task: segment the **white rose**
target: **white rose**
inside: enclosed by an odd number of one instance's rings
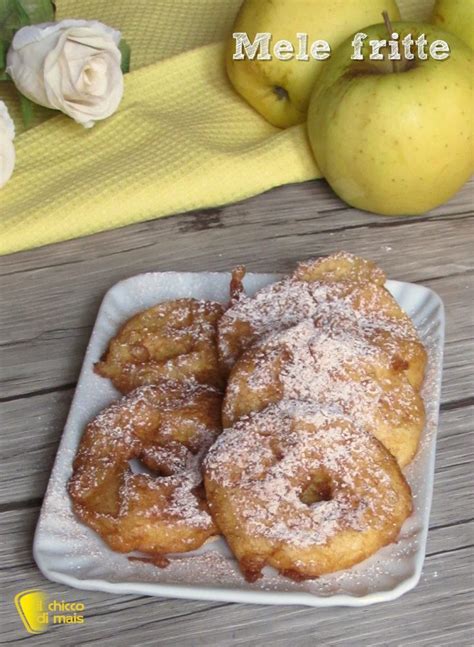
[[[0,101],[0,188],[5,185],[12,175],[15,163],[15,151],[13,141],[15,134],[14,124],[8,112],[7,107],[3,101]]]
[[[7,56],[7,71],[21,93],[36,103],[51,108],[60,110],[85,127],[92,127],[95,121],[107,118],[116,111],[123,94],[123,77],[121,69],[121,54],[118,48],[121,36],[119,32],[97,21],[75,20],[64,20],[57,23],[46,23],[24,27],[15,34]]]

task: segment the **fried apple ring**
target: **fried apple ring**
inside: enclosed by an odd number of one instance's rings
[[[112,549],[120,552],[141,551],[158,555],[190,551],[200,547],[209,537],[218,534],[202,492],[201,464],[204,454],[221,431],[221,395],[213,387],[191,383],[163,381],[157,385],[141,387],[109,406],[87,425],[76,455],[68,488],[76,515],[99,534]],[[134,473],[128,462],[137,458],[151,473]]]
[[[260,338],[272,332],[277,332],[293,326],[302,320],[314,316],[321,306],[342,297],[351,291],[355,283],[355,278],[360,277],[372,276],[369,268],[373,265],[363,259],[342,253],[325,259],[299,264],[293,275],[262,288],[252,297],[248,297],[243,290],[233,290],[236,294],[229,307],[220,320],[218,326],[218,343],[219,357],[223,370],[229,371],[243,351]],[[334,276],[343,276],[343,269],[336,275],[332,267],[339,257],[347,261],[344,265],[347,269],[348,281],[334,281]],[[331,269],[330,280],[322,281],[325,268]],[[374,278],[379,276],[379,270],[374,267]],[[242,273],[238,279],[242,282]]]
[[[296,279],[300,281],[312,282],[323,281],[326,283],[338,283],[342,281],[346,281],[355,284],[371,283],[383,287],[386,281],[386,275],[374,262],[358,256],[342,251],[328,256],[314,260],[303,261],[298,264],[293,276]]]
[[[159,304],[135,315],[122,326],[115,337],[111,340],[106,351],[94,367],[96,373],[111,380],[115,387],[122,393],[128,393],[139,386],[152,384],[161,379],[187,380],[191,378],[200,383],[221,387],[223,380],[218,361],[216,343],[216,326],[224,310],[220,304],[192,299],[180,299]]]
[[[367,335],[379,331],[379,344],[385,339],[387,353],[393,366],[406,372],[412,384],[418,389],[423,381],[426,363],[426,353],[411,320],[384,287],[385,274],[371,262],[343,252],[325,258],[299,264],[292,276],[265,287],[251,297],[241,294],[231,304],[218,323],[218,340],[219,358],[224,371],[229,371],[246,348],[267,335],[283,331],[308,318],[318,318],[325,324],[336,316],[338,312],[346,319],[352,318],[355,325]]]
[[[212,514],[238,561],[241,571],[249,582],[258,579],[265,565],[274,566],[281,574],[297,580],[312,578],[351,567],[395,540],[403,523],[412,511],[411,492],[394,458],[373,435],[358,428],[352,420],[335,411],[325,410],[311,404],[287,401],[241,420],[231,429],[225,430],[210,450],[204,462],[206,492]]]
[[[390,368],[396,371],[404,371],[411,385],[419,392],[424,380],[427,362],[427,353],[415,327],[409,316],[403,311],[390,293],[386,289],[370,284],[356,287],[347,299],[340,301],[335,308],[326,310],[321,309],[315,318],[315,323],[322,329],[344,332],[350,330],[352,334],[357,335],[375,344],[384,350],[389,359]]]
[[[230,375],[223,405],[223,427],[229,427],[242,417],[285,399],[313,402],[325,405],[337,404],[344,413],[353,417],[358,426],[369,430],[396,458],[401,467],[407,465],[416,454],[425,419],[423,402],[417,391],[412,387],[403,371],[393,369],[387,356],[382,348],[347,329],[321,328],[310,319],[256,344],[246,351],[237,362]]]

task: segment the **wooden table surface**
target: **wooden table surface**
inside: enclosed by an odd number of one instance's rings
[[[56,599],[86,602],[86,624],[50,627],[45,635],[30,637],[33,645],[270,645],[398,645],[472,645],[473,503],[472,473],[474,397],[472,371],[473,353],[474,182],[466,186],[453,200],[426,217],[389,219],[353,210],[340,202],[321,181],[283,187],[234,205],[157,220],[1,258],[1,436],[2,466],[0,480],[2,587],[5,596],[1,611],[2,643],[28,638],[12,605],[16,592],[38,587]],[[105,291],[119,280],[149,270],[226,270],[241,262],[254,271],[287,271],[299,260],[343,249],[378,261],[390,278],[420,283],[434,289],[445,301],[447,320],[444,377],[434,495],[426,561],[419,586],[396,601],[363,608],[316,608],[215,603],[80,591],[45,580],[32,559],[32,538],[44,493],[97,310]]]

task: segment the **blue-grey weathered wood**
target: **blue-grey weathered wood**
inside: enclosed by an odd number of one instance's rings
[[[349,209],[336,198],[322,181],[283,187],[236,205],[139,224],[118,230],[0,258],[0,385],[2,470],[0,476],[0,500],[2,575],[1,640],[6,643],[26,638],[12,603],[15,592],[37,586],[55,597],[69,601],[83,600],[87,606],[85,626],[60,626],[30,640],[36,645],[187,645],[370,646],[472,645],[472,588],[473,540],[472,437],[474,409],[472,367],[474,356],[473,340],[474,198],[472,181],[451,201],[426,218],[388,219]],[[299,259],[340,249],[362,254],[379,262],[391,278],[423,283],[440,293],[447,307],[447,344],[434,500],[426,563],[419,587],[397,601],[360,609],[322,609],[258,606],[120,596],[74,590],[45,580],[32,561],[31,543],[38,512],[98,305],[105,291],[121,278],[150,270],[224,270],[244,261],[252,270],[280,271],[289,269]]]

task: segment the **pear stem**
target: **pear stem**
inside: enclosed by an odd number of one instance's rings
[[[389,36],[389,41],[392,37],[393,29],[391,21],[388,13],[385,9],[382,13],[382,14],[387,31]],[[399,71],[398,63],[399,62],[393,59],[391,60],[393,72],[396,73]]]

